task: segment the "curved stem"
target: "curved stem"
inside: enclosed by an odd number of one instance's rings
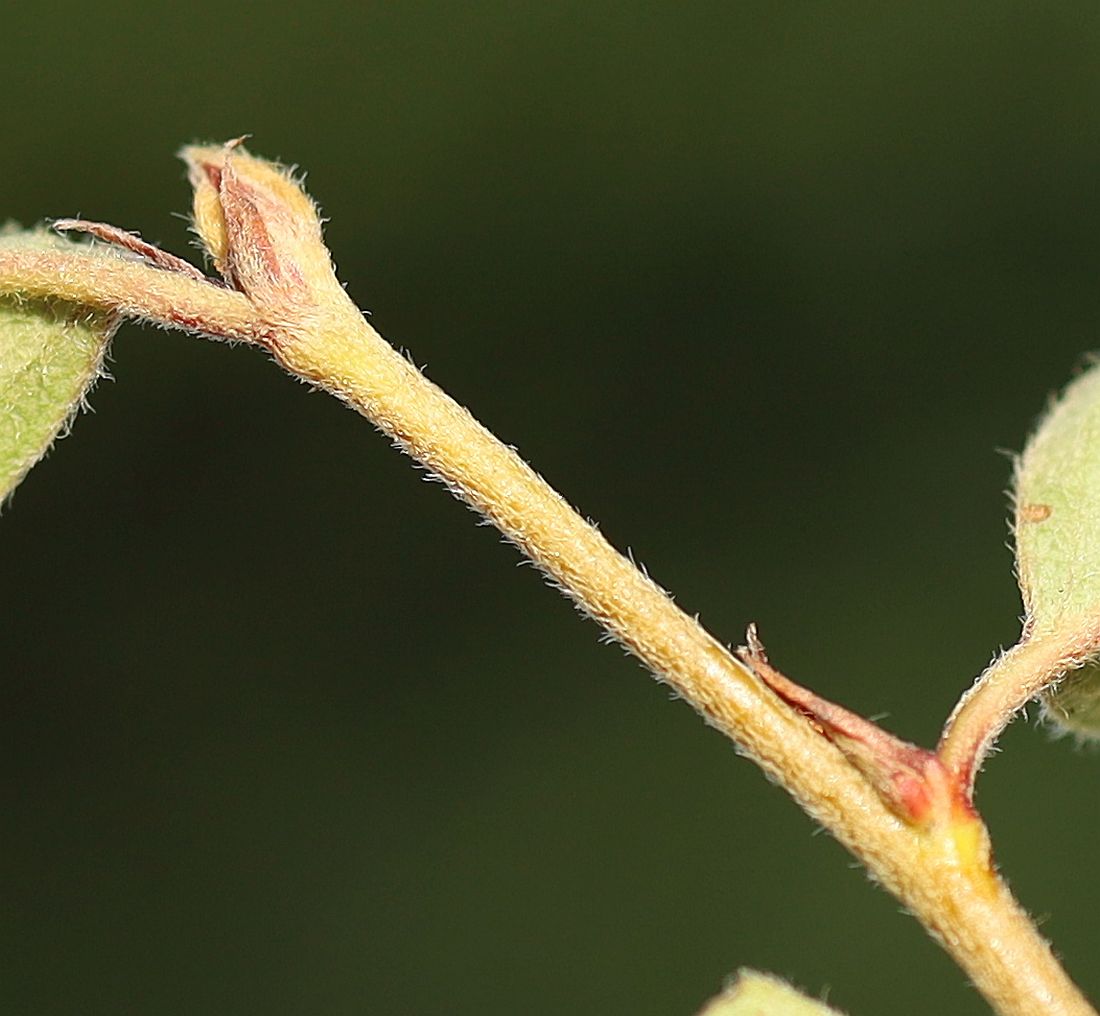
[[[977,773],[996,740],[1014,716],[1042,691],[1050,686],[1068,670],[1078,666],[1098,648],[1098,633],[1095,624],[1087,624],[1028,636],[994,661],[962,697],[946,723],[937,751],[940,759],[969,797],[972,793]]]

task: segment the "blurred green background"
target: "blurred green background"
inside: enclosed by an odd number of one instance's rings
[[[1100,10],[1094,4],[651,3],[149,4],[135,1],[11,7],[2,19],[5,152],[0,219],[82,215],[109,220],[182,253],[189,248],[180,143],[253,133],[252,150],[306,167],[343,279],[380,329],[529,460],[723,639],[735,642],[752,619],[787,674],[927,745],[959,693],[1019,625],[1005,521],[1010,460],[1046,400],[1100,343]],[[773,970],[859,1014],[983,1013],[985,1007],[938,948],[771,784],[540,582],[538,576],[352,413],[290,381],[258,353],[127,326],[93,409],[23,486],[0,520],[3,834],[0,838],[0,1009],[31,1014],[690,1014],[740,964]],[[1100,757],[1018,722],[979,784],[1002,866],[1086,990],[1100,997],[1093,857]]]

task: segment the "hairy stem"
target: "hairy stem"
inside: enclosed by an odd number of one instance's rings
[[[75,248],[71,251],[0,250],[0,293],[13,293],[20,296],[58,298],[81,304],[115,311],[131,317],[234,341],[262,342],[255,309],[245,295],[185,273],[156,269],[145,262],[107,255],[95,257],[87,249]]]
[[[367,417],[412,456],[446,481],[452,492],[486,516],[580,606],[787,789],[806,811],[830,830],[940,940],[998,1012],[1013,1016],[1093,1013],[1053,957],[1048,946],[992,868],[984,827],[971,814],[924,830],[898,819],[862,776],[807,720],[778,699],[759,679],[612,546],[515,453],[394,350],[349,303],[344,307],[280,337],[273,347],[277,359],[293,373],[332,392]]]
[[[912,759],[938,805],[914,822],[825,736],[821,723],[779,696],[612,546],[527,464],[393,349],[362,317],[335,278],[313,204],[287,174],[232,145],[185,150],[195,191],[195,225],[231,289],[199,278],[191,268],[153,250],[138,238],[100,223],[66,223],[123,246],[127,256],[99,257],[92,253],[0,251],[0,293],[63,298],[219,337],[261,343],[289,372],[334,394],[361,413],[503,532],[566,594],[786,789],[809,814],[833,833],[943,944],[994,1008],[1005,1016],[1082,1016],[1093,1012],[993,869],[986,830],[966,800],[958,805],[943,767],[902,746],[894,759]],[[975,694],[958,713],[944,751],[967,757],[965,732],[982,726],[968,720],[985,697]],[[852,750],[879,752],[880,740],[817,703],[819,719],[828,713]],[[888,769],[878,782],[889,787],[895,773]],[[758,646],[749,658],[764,659]]]
[[[997,738],[1016,714],[1067,671],[1080,665],[1100,647],[1100,626],[1091,620],[1065,626],[1039,634],[1033,632],[995,660],[962,697],[946,723],[938,748],[939,758],[969,795],[981,765],[991,750]]]

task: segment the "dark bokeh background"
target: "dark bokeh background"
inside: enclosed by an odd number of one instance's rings
[[[726,641],[755,619],[785,671],[924,744],[995,648],[1016,638],[1018,603],[1004,540],[1009,460],[1046,399],[1100,341],[1100,12],[1092,4],[652,3],[152,4],[131,2],[14,7],[3,15],[1,215],[25,221],[76,213],[117,222],[180,252],[188,248],[180,143],[254,133],[253,150],[306,166],[342,276],[381,329],[528,459]],[[113,372],[72,434],[26,482],[0,521],[1,1009],[32,1014],[688,1014],[742,963],[784,974],[859,1014],[982,1013],[983,1005],[935,945],[771,784],[540,583],[536,574],[350,412],[290,381],[256,352],[128,326],[115,341]],[[1011,881],[1088,991],[1100,996],[1094,867],[1100,758],[1019,723],[981,781],[980,798]]]

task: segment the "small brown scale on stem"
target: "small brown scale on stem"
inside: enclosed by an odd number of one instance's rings
[[[868,781],[890,809],[906,821],[918,826],[956,822],[960,817],[969,821],[976,818],[966,787],[952,779],[936,753],[900,739],[865,718],[827,700],[789,679],[772,666],[754,625],[749,627],[745,646],[737,654],[779,697],[805,715],[822,736],[837,746]]]

